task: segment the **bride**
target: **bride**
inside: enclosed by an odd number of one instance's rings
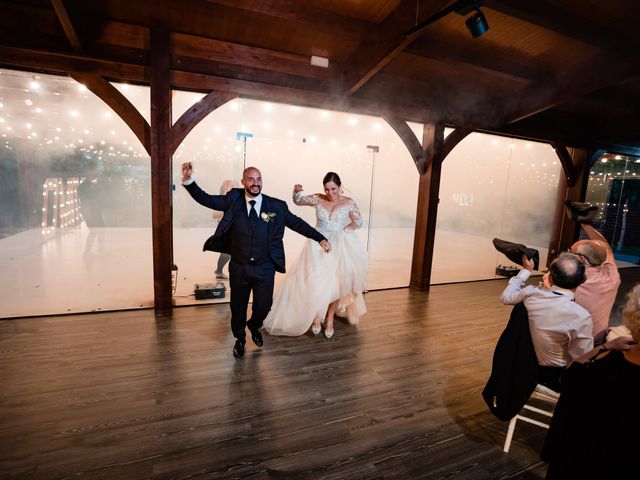
[[[355,231],[362,226],[362,219],[356,204],[351,198],[341,195],[341,179],[335,172],[328,172],[323,179],[324,194],[302,195],[302,185],[296,184],[293,190],[293,200],[296,205],[311,206],[315,208],[317,222],[316,227],[330,242],[332,250],[328,255],[313,242],[307,242],[302,251],[277,289],[272,309],[264,321],[264,328],[269,334],[293,336],[302,335],[311,327],[313,334],[320,334],[321,324],[326,319],[324,334],[328,339],[334,335],[334,315],[346,317],[351,324],[356,324],[366,310],[362,293],[365,287],[368,266],[367,254]]]

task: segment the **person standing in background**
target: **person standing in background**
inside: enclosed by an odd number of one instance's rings
[[[604,237],[589,224],[581,224],[582,229],[587,235],[588,239],[576,241],[571,247],[570,251],[579,256],[585,267],[585,281],[575,290],[575,300],[577,304],[582,306],[591,314],[593,325],[594,345],[599,345],[604,342],[609,325],[610,317],[621,281],[620,276],[611,247]]]
[[[231,257],[228,253],[220,253],[217,262],[215,273],[215,278],[219,280],[227,280],[230,278],[224,274],[223,270],[226,264],[230,261]],[[233,180],[227,179],[222,183],[219,191],[220,195],[225,195],[235,186]],[[212,217],[219,222],[219,221],[223,216],[223,212],[219,211],[214,211]]]

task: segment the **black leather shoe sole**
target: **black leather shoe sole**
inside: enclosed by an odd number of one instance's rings
[[[263,339],[262,334],[258,331],[253,331],[251,335],[252,341],[259,347],[263,346]]]
[[[240,342],[236,342],[233,348],[233,356],[236,358],[240,358],[244,355],[245,349],[244,350],[244,345],[239,343]]]

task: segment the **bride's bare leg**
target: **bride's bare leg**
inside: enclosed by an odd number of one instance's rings
[[[330,304],[327,311],[325,331],[325,335],[328,339],[333,335],[334,327],[333,329],[334,317],[339,303],[339,299]]]
[[[332,328],[335,314],[336,313],[339,302],[339,300],[336,300],[329,305],[326,318],[327,320],[327,327]]]

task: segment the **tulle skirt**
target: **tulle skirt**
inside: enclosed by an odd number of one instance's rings
[[[272,335],[298,336],[304,334],[310,327],[315,319],[324,321],[328,307],[332,302],[339,300],[337,315],[348,319],[351,324],[357,324],[360,316],[367,312],[362,293],[365,288],[368,266],[367,254],[356,231],[323,232],[333,249],[327,254],[317,242],[309,240],[275,292],[273,306],[263,325],[265,330]]]

